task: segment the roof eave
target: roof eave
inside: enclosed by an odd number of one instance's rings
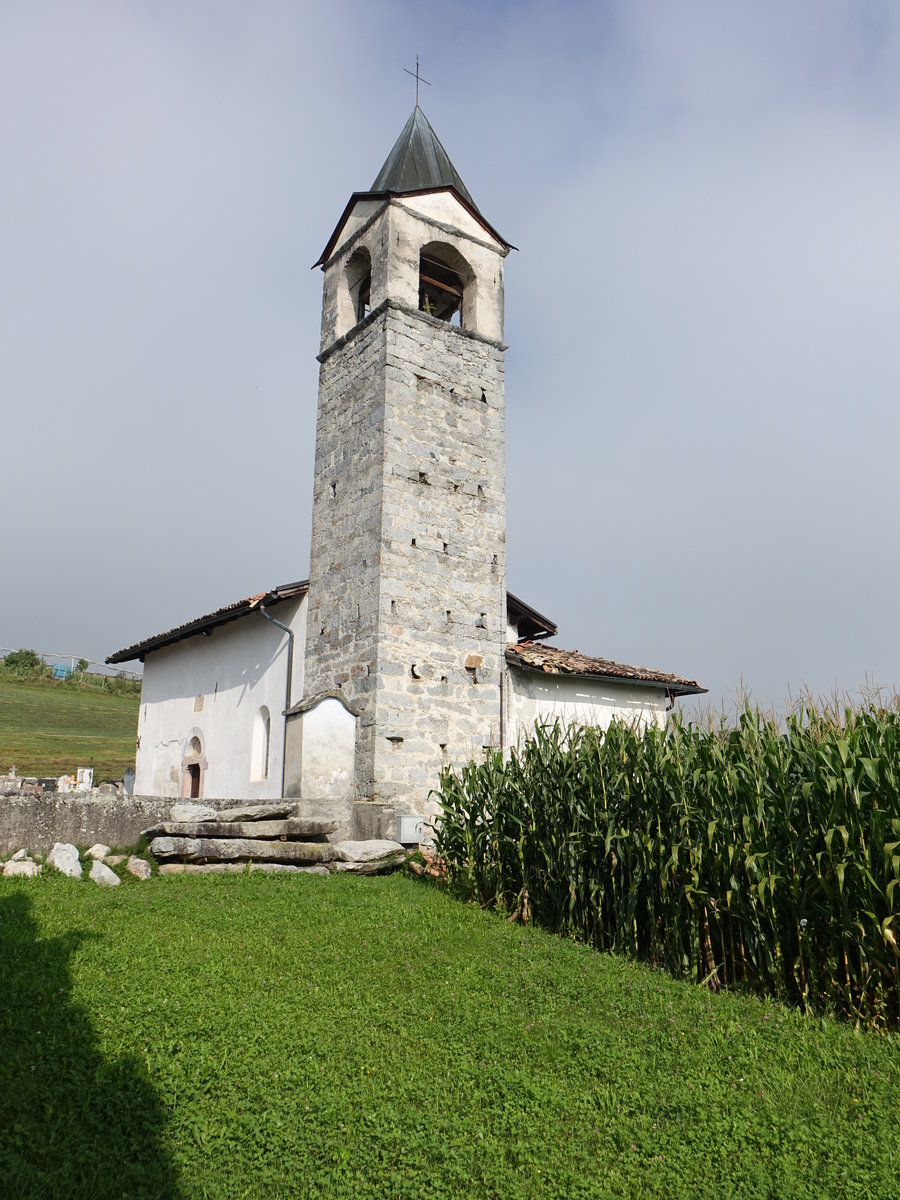
[[[511,607],[518,610],[521,615],[529,619],[544,630],[542,637],[552,637],[558,635],[558,627],[556,623],[522,600],[516,595],[507,590],[507,611]]]
[[[676,697],[691,695],[707,694],[708,689],[695,683],[669,681],[662,679],[645,679],[637,677],[607,673],[598,673],[550,670],[528,663],[513,651],[508,650],[505,657],[508,664],[524,671],[528,671],[546,678],[551,676],[556,678],[624,684],[632,686],[651,688]]]
[[[116,665],[138,659],[143,662],[147,654],[201,634],[211,634],[213,630],[246,616],[261,605],[271,606],[284,601],[302,597],[308,589],[308,581],[299,581],[298,583],[281,585],[269,591],[249,598],[161,634],[152,637],[116,652],[105,659],[107,665]]]
[[[322,253],[311,269],[324,266],[331,258],[343,228],[355,204],[361,201],[396,198],[402,198],[415,195],[427,195],[447,192],[453,195],[458,201],[492,238],[496,240],[506,251],[517,249],[513,244],[508,242],[458,190],[451,185],[401,191],[388,190],[373,192],[353,192]]]

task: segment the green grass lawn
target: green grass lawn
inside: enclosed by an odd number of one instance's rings
[[[122,695],[104,691],[95,685],[79,686],[78,681],[30,680],[16,679],[0,673],[0,773],[6,773],[13,764],[20,775],[58,776],[64,773],[74,773],[77,767],[94,767],[94,781],[122,779],[126,766],[134,767],[136,735],[139,711],[139,695]]]
[[[0,1193],[17,1197],[667,1197],[897,1197],[900,1193],[900,1039],[865,1035],[748,998],[723,997],[542,933],[508,924],[412,878],[246,876],[162,877],[110,891],[59,877],[0,882]]]

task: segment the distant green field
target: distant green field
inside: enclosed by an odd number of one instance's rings
[[[122,778],[126,767],[134,766],[136,734],[140,702],[138,694],[127,695],[113,694],[93,685],[44,679],[34,680],[15,679],[0,673],[0,773],[6,773],[13,764],[20,775],[56,776],[74,772],[77,767],[94,767],[94,783]]]

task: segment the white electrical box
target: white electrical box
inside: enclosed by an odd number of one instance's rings
[[[431,842],[431,828],[424,818],[408,815],[399,817],[399,828],[398,841],[404,845],[417,845]]]

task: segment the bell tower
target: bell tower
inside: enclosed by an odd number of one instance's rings
[[[462,764],[499,740],[506,624],[503,266],[510,246],[483,217],[418,104],[369,191],[353,193],[317,265],[324,273],[311,556],[304,682],[305,703],[336,695],[356,717],[355,801],[427,815],[427,798],[444,764]]]

